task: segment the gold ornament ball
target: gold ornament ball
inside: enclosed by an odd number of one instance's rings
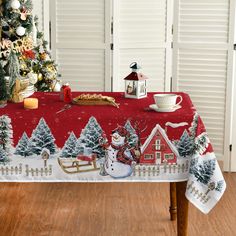
[[[47,54],[45,52],[40,54],[40,59],[42,60],[46,60]]]
[[[50,72],[54,72],[53,71],[51,67],[48,67],[48,71]]]
[[[55,71],[55,67],[52,65],[48,65],[50,66],[47,66],[48,71],[50,72],[54,72]]]
[[[14,28],[10,28],[9,31],[10,35],[14,35],[15,33],[15,29]]]
[[[25,76],[29,73],[27,71],[23,70],[24,71],[20,71],[22,72],[20,73],[22,77],[27,77]]]
[[[23,70],[27,69],[27,65],[25,64],[21,64],[21,69]]]
[[[19,60],[22,60],[23,61],[27,59],[25,55],[21,55],[19,58]]]
[[[40,72],[38,75],[38,81],[41,81],[43,78],[43,76]]]

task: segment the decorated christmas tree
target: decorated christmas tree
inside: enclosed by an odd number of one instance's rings
[[[189,135],[187,131],[188,130],[184,130],[184,131],[177,145],[177,148],[179,153],[181,157],[187,157],[191,155],[193,150],[193,144],[192,140]]]
[[[36,89],[43,91],[52,91],[57,75],[57,71],[56,66],[47,48],[47,43],[44,39],[43,33],[38,31],[37,25],[39,21],[37,17],[34,18],[32,13],[33,5],[31,0],[2,0],[2,6],[3,10],[1,19],[2,31],[2,41],[0,41],[1,52],[0,53],[0,58],[3,63],[7,76],[11,75],[9,68],[9,62],[11,59],[10,55],[12,50],[16,54],[18,63],[12,64],[15,66],[14,70],[19,72],[18,79],[29,79],[30,85],[35,84]],[[11,79],[10,84],[12,88],[11,83],[15,81]],[[19,70],[17,70],[17,64],[19,64]]]
[[[9,97],[7,89],[6,84],[4,73],[1,63],[0,64],[0,106],[2,102],[3,103],[8,100]]]
[[[78,140],[76,148],[76,153],[81,153],[83,150],[92,149],[92,152],[98,154],[98,157],[102,157],[105,155],[105,151],[104,150],[101,146],[99,142],[99,140],[103,133],[104,133],[101,127],[97,121],[96,118],[92,117],[91,117],[88,122],[84,129],[82,131],[79,139]]]
[[[16,147],[15,152],[14,154],[26,157],[27,156],[29,155],[28,144],[29,146],[29,139],[26,133],[24,132]]]
[[[77,156],[76,149],[77,139],[74,133],[75,132],[71,132],[69,137],[65,143],[64,147],[62,149],[60,156],[63,157],[69,158],[71,157],[75,157]]]
[[[127,122],[126,122],[124,127],[129,133],[130,134],[128,138],[128,142],[131,147],[136,147],[138,143],[138,137],[135,130],[131,124],[131,123],[128,119]]]
[[[49,150],[51,154],[55,154],[56,150],[56,146],[54,142],[55,140],[55,139],[50,130],[50,129],[43,118],[41,118],[35,130],[33,130],[32,135],[29,141],[29,143],[28,150],[30,155],[37,154],[35,155],[40,155],[44,147],[45,148]]]
[[[13,139],[13,133],[12,129],[11,120],[8,116],[4,115],[2,116],[0,116],[0,147],[4,150],[5,150],[7,154],[10,154],[13,142],[12,137]]]
[[[7,154],[5,150],[0,146],[0,164],[3,163],[9,162],[9,157],[8,159]]]

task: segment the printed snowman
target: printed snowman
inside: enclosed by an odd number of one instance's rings
[[[129,132],[123,127],[120,126],[112,132],[112,137],[111,144],[109,145],[103,145],[106,149],[106,156],[104,164],[104,169],[107,174],[114,178],[122,178],[130,176],[132,173],[132,166],[136,163],[137,159],[136,155],[135,154],[135,150],[130,148],[127,142],[127,137],[129,136]]]

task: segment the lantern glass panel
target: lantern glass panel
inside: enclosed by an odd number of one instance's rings
[[[126,83],[126,93],[129,95],[137,96],[137,86],[136,81],[127,80]]]

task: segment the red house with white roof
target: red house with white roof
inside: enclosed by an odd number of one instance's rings
[[[151,165],[160,164],[166,163],[171,164],[175,164],[177,161],[178,156],[179,158],[179,154],[176,148],[173,144],[169,139],[164,129],[158,124],[157,124],[143,145],[142,144],[141,151],[140,164],[149,164]]]

